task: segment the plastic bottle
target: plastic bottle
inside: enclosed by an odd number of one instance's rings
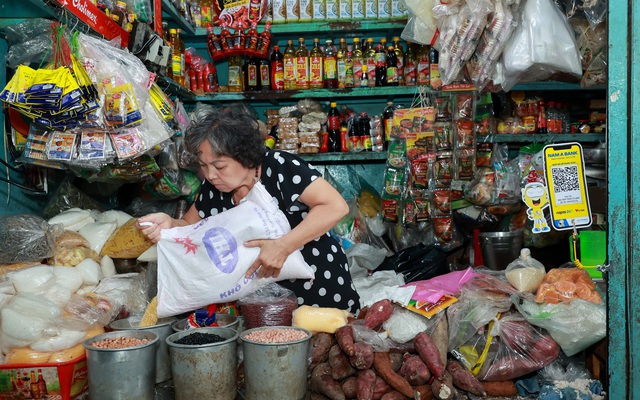
[[[259,55],[266,57],[269,48],[271,44],[271,35],[270,31],[271,27],[271,22],[267,21],[264,31],[260,35],[257,48]]]
[[[325,45],[325,51],[323,63],[323,73],[324,71],[323,86],[325,88],[338,88],[337,71],[337,59],[335,51],[332,40],[326,40]]]
[[[405,85],[404,76],[404,67],[405,63],[404,56],[404,52],[399,37],[393,37],[393,48],[397,58],[397,65],[398,85]]]
[[[424,45],[420,45],[416,56],[417,58],[417,72],[416,83],[419,85],[429,85],[430,81],[430,75],[429,50],[428,46]]]
[[[547,129],[546,110],[544,100],[539,100],[538,105],[537,132],[540,133],[547,133]]]
[[[372,142],[370,132],[370,119],[366,112],[361,112],[359,120],[360,127],[361,141],[361,146],[363,151],[372,151]]]
[[[127,4],[123,1],[117,1],[116,5],[110,15],[111,19],[124,29],[126,28],[127,21]]]
[[[567,133],[570,132],[571,120],[569,108],[569,104],[564,104],[562,115],[562,119],[563,121],[562,125],[563,129],[563,133]]]
[[[295,63],[296,85],[296,89],[309,89],[309,52],[306,46],[304,38],[298,38],[299,46],[295,53]]]
[[[337,70],[338,88],[345,88],[346,70],[345,60],[347,49],[346,41],[343,37],[340,40],[336,58],[337,58]]]
[[[505,269],[505,276],[511,285],[521,292],[534,292],[542,282],[546,274],[546,271],[544,265],[532,257],[529,248],[522,248],[519,257],[507,265]]]
[[[177,84],[182,85],[184,84],[184,78],[182,66],[183,54],[182,56],[181,49],[179,39],[177,36],[177,30],[173,28],[169,30],[172,52],[172,78]]]
[[[255,22],[251,24],[251,28],[248,30],[247,35],[248,40],[245,40],[246,50],[248,50],[249,54],[257,52],[257,50],[259,39],[259,35],[256,27],[257,27],[256,23]]]
[[[345,56],[345,87],[348,88],[353,88],[354,86],[353,60],[353,56],[352,51],[348,50]]]
[[[369,87],[375,86],[376,76],[376,50],[374,46],[374,38],[367,38],[367,49],[364,53],[364,57],[366,61],[369,77]]]
[[[227,25],[223,25],[219,36],[220,38],[222,50],[225,57],[229,54],[229,50],[233,48],[233,44],[231,36],[231,33],[228,26]]]
[[[182,29],[178,28],[177,27],[176,32],[180,50],[180,59],[182,74],[182,86],[188,86],[188,82],[186,78],[188,75],[188,67],[186,63],[186,47],[184,42],[182,38]]]
[[[314,38],[313,42],[313,46],[310,52],[309,63],[309,87],[313,89],[319,89],[323,88],[323,73],[324,53],[320,47],[318,38]]]
[[[387,56],[386,52],[382,44],[377,44],[375,50],[376,54],[375,58],[376,62],[375,71],[375,86],[377,87],[386,86],[387,84],[386,58]]]
[[[432,89],[439,90],[442,88],[442,80],[440,79],[439,62],[439,53],[434,47],[430,47],[429,52],[429,71],[430,85]]]
[[[412,86],[416,84],[416,60],[414,51],[411,43],[407,42],[407,50],[404,57],[404,73],[403,78],[406,86]]]
[[[222,48],[220,38],[216,35],[212,26],[208,26],[207,29],[207,48],[209,53],[212,58],[217,55],[222,54]]]
[[[228,86],[229,92],[239,92],[243,91],[242,65],[242,58],[236,55],[228,58]]]
[[[340,115],[339,111],[337,107],[337,102],[331,102],[329,111],[327,115],[327,129],[330,130],[339,130],[340,126]]]
[[[547,132],[550,133],[557,133],[556,128],[556,115],[555,102],[553,101],[549,101],[547,107],[546,113],[547,125]]]
[[[363,60],[363,52],[361,47],[360,38],[357,37],[352,40],[354,41],[353,46],[352,56],[353,60],[353,67],[354,87],[361,87],[362,72]]]
[[[287,40],[287,46],[284,52],[284,86],[285,90],[294,90],[296,87],[295,59],[295,51],[292,40]]]
[[[284,90],[284,55],[280,51],[279,45],[274,46],[274,47],[270,57],[271,66],[270,70],[271,74],[271,78],[270,81],[272,90]]]
[[[397,55],[395,51],[393,46],[388,46],[387,51],[386,61],[387,83],[386,81],[387,86],[398,86],[399,84],[398,62]]]
[[[250,0],[249,7],[249,12],[248,19],[254,23],[258,24],[256,23],[259,21],[261,10],[261,0]]]

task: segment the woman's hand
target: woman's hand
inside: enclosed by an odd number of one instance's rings
[[[244,243],[244,247],[260,247],[260,253],[258,257],[250,267],[245,275],[246,279],[250,277],[257,271],[256,278],[268,278],[270,277],[277,278],[287,258],[290,254],[278,240],[262,239],[252,240]]]
[[[161,229],[168,229],[173,227],[174,219],[164,213],[152,213],[138,219],[136,226],[146,237],[154,243],[157,243],[161,237]]]

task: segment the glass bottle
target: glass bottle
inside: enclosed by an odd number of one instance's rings
[[[405,85],[404,78],[404,67],[405,63],[404,56],[404,52],[399,37],[393,37],[393,48],[396,54],[397,60],[397,65],[398,85]]]
[[[347,50],[346,40],[342,37],[339,42],[339,47],[337,53],[337,70],[338,88],[345,88],[346,72],[345,58]]]
[[[372,151],[372,143],[370,133],[370,120],[366,112],[361,112],[359,120],[361,140],[360,139],[362,150],[365,151]]]
[[[178,28],[176,30],[176,34],[179,45],[180,53],[180,62],[182,74],[182,86],[188,87],[188,74],[186,62],[186,47],[184,42],[182,38],[182,29]]]
[[[389,101],[383,111],[382,116],[383,123],[384,129],[384,133],[385,141],[389,141],[391,136],[391,131],[393,123],[394,104],[392,101]]]
[[[430,81],[429,60],[429,51],[428,46],[421,44],[416,55],[417,59],[417,74],[416,83],[419,85],[429,85]]]
[[[309,89],[309,52],[306,46],[304,38],[298,38],[299,44],[298,48],[295,53],[295,63],[296,85],[296,89]]]
[[[284,52],[284,86],[285,90],[294,90],[296,87],[295,59],[295,51],[292,40],[287,40],[287,46]]]
[[[229,92],[241,92],[243,89],[242,64],[242,58],[237,55],[228,57],[228,82]]]
[[[328,152],[336,152],[340,151],[340,129],[339,112],[336,102],[330,102],[330,108],[328,114],[327,125],[327,129],[329,136],[329,145]]]
[[[43,398],[47,398],[48,394],[48,391],[46,386],[46,382],[43,377],[42,373],[42,369],[38,369],[38,376],[37,381],[39,393],[42,399]]]
[[[270,57],[271,67],[270,69],[271,73],[271,77],[270,81],[272,90],[284,90],[284,55],[280,51],[279,45],[275,45],[272,52]]]
[[[269,90],[271,85],[270,82],[271,73],[270,72],[270,61],[266,58],[258,58],[259,78],[259,83],[258,81],[259,90],[265,91]]]
[[[368,87],[369,80],[368,75],[367,66],[368,65],[364,64],[362,66],[362,74],[360,82],[360,87]]]
[[[367,49],[365,53],[364,52],[364,57],[366,61],[369,77],[369,87],[375,86],[376,76],[376,50],[374,44],[374,38],[367,38]]]
[[[398,77],[398,61],[396,53],[393,46],[389,45],[387,49],[386,63],[387,75],[387,83],[386,81],[387,86],[399,86]]]
[[[310,52],[309,65],[309,87],[313,89],[319,89],[323,87],[323,63],[324,53],[320,47],[318,38],[314,38],[313,42],[313,46]]]
[[[352,51],[348,50],[347,51],[345,57],[345,87],[348,88],[353,88],[354,86],[353,60],[353,55]]]
[[[338,88],[337,71],[337,59],[335,51],[332,40],[326,40],[325,44],[324,67],[324,71],[323,88]]]
[[[30,376],[30,388],[33,400],[34,399],[40,399],[41,397],[38,388],[38,384],[36,378],[35,371],[31,369]]]
[[[361,46],[360,38],[354,38],[353,49],[353,67],[354,87],[361,87],[362,72],[363,60],[363,54]]]
[[[408,42],[407,45],[407,50],[404,57],[405,62],[404,69],[404,76],[403,74],[404,81],[406,86],[412,86],[416,84],[416,64],[415,55],[412,44]]]
[[[386,59],[387,54],[382,44],[378,44],[375,49],[376,53],[375,60],[376,60],[375,75],[375,86],[378,87],[382,86],[386,86],[387,82]]]

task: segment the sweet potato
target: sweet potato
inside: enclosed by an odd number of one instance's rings
[[[344,394],[347,399],[355,399],[357,395],[357,385],[358,379],[354,376],[347,378],[340,383],[342,390]]]
[[[313,370],[315,366],[328,360],[329,351],[334,344],[335,344],[334,335],[322,332],[319,332],[312,337],[310,341],[312,348],[312,354],[311,363],[308,369]]]
[[[401,393],[406,397],[413,398],[413,390],[408,382],[401,376],[392,370],[388,353],[380,352],[374,352],[374,367],[378,375],[382,378],[394,389]]]
[[[364,323],[367,328],[372,329],[383,323],[385,321],[390,317],[393,311],[393,305],[389,299],[384,299],[374,303],[370,308],[364,318]]]
[[[431,379],[431,374],[428,368],[419,355],[405,353],[404,362],[399,372],[399,374],[405,378],[409,384],[413,386],[424,385]]]
[[[344,325],[336,330],[335,335],[336,340],[345,354],[346,354],[350,357],[354,356],[355,353],[353,329],[351,325]]]
[[[355,368],[359,370],[371,369],[373,362],[373,347],[365,342],[356,342],[354,345],[354,355],[350,357],[350,364]]]
[[[482,385],[473,374],[469,371],[458,361],[449,359],[447,362],[446,369],[449,373],[451,375],[454,386],[477,396],[486,396],[486,393]]]
[[[485,382],[481,382],[484,389],[488,396],[510,397],[517,395],[517,390],[514,382],[510,380],[505,381]]]
[[[435,397],[432,391],[431,386],[432,385],[420,385],[416,386],[413,386],[414,392],[414,399],[417,400],[433,400]]]
[[[443,400],[452,400],[456,395],[456,391],[452,383],[452,379],[449,373],[445,371],[441,379],[435,379],[431,384],[432,391],[436,399]]]
[[[401,393],[395,390],[392,390],[394,391],[389,392],[382,396],[381,400],[404,400],[408,398]]]
[[[374,400],[374,394],[375,384],[377,377],[374,371],[370,369],[358,371],[357,376],[357,400]]]
[[[394,372],[398,372],[400,369],[404,361],[403,357],[403,353],[393,352],[389,352],[389,356],[391,363],[392,368]]]
[[[384,394],[393,390],[393,389],[384,379],[379,376],[376,376],[376,378],[374,388],[373,399],[376,400],[380,400]]]
[[[434,377],[438,379],[442,377],[445,371],[445,367],[441,360],[439,351],[429,336],[424,332],[419,332],[414,338],[413,342],[418,353],[429,369]]]
[[[339,382],[334,379],[331,375],[331,366],[327,363],[320,363],[312,371],[309,385],[311,390],[326,396],[331,400],[346,400],[346,399]]]
[[[334,344],[331,348],[329,352],[329,357],[328,361],[331,368],[331,374],[334,380],[340,381],[348,377],[353,375],[356,371],[351,365],[348,358],[344,352],[343,352],[338,344]]]
[[[439,352],[442,365],[446,365],[448,349],[449,341],[449,329],[448,322],[446,316],[441,316],[430,335],[432,340]]]

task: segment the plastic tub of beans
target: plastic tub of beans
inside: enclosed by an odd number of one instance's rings
[[[126,330],[128,331],[115,331],[98,335],[84,341],[83,346],[86,350],[89,386],[89,395],[92,400],[112,400],[130,398],[142,400],[153,400],[155,395],[156,348],[158,335],[150,331]]]
[[[299,400],[304,399],[307,393],[307,360],[310,343],[311,333],[304,329],[287,326],[271,326],[249,329],[240,334],[243,349],[246,392],[246,400],[278,399],[283,400]]]
[[[215,393],[215,400],[234,400],[237,396],[237,341],[238,335],[236,331],[225,327],[204,327],[177,332],[169,336],[166,341],[169,348],[175,396],[176,400],[208,399]]]

